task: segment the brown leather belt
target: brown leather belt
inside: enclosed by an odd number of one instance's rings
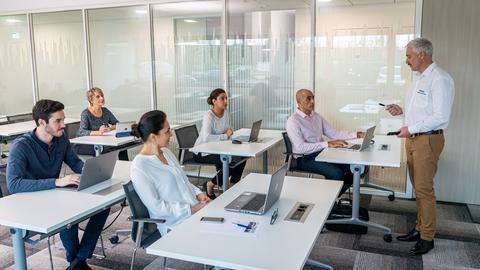
[[[437,130],[434,130],[426,132],[422,132],[413,134],[410,136],[412,138],[423,135],[428,135],[443,134],[443,130],[441,129]]]

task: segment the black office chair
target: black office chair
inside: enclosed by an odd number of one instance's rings
[[[33,116],[32,113],[24,113],[22,114],[12,115],[8,116],[7,114],[7,121],[9,124],[14,123],[29,121],[33,120]]]
[[[209,164],[195,162],[194,158],[193,153],[188,150],[193,147],[199,135],[196,125],[192,124],[194,125],[189,125],[185,126],[175,129],[175,134],[177,142],[179,146],[179,154],[178,159],[181,165],[193,165],[198,166],[198,171],[196,176],[197,178],[197,183],[201,182],[200,181],[200,175],[202,166],[209,165]]]
[[[148,210],[143,203],[136,192],[134,188],[133,183],[130,181],[122,186],[125,192],[126,198],[130,207],[132,215],[129,219],[132,223],[132,229],[131,236],[135,243],[135,249],[134,247],[130,268],[130,270],[133,270],[134,263],[136,252],[138,248],[146,248],[156,241],[161,238],[161,235],[157,228],[157,223],[164,223],[166,219],[151,219]],[[165,257],[163,263],[165,265]]]
[[[305,171],[302,170],[298,168],[297,159],[293,156],[301,157],[305,156],[303,155],[305,154],[293,153],[293,149],[292,144],[288,136],[287,132],[282,132],[283,139],[285,146],[286,152],[283,153],[287,156],[285,156],[285,163],[287,163],[287,165],[288,171],[293,172],[308,173],[308,177],[310,178],[312,174],[311,172]]]
[[[65,131],[69,139],[72,139],[77,137],[77,133],[79,129],[80,125],[80,122],[75,122],[67,124],[66,123]]]

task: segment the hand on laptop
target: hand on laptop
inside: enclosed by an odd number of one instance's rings
[[[349,144],[344,140],[331,140],[333,141],[328,141],[328,147],[333,148],[338,148],[345,147]]]
[[[72,174],[71,175],[64,176],[66,177],[56,179],[55,183],[56,187],[63,187],[71,185],[76,185],[78,186],[80,182],[80,178],[78,175]]]
[[[228,128],[224,134],[225,134],[230,138],[233,134],[233,130],[230,128]]]
[[[357,131],[357,138],[364,138],[366,133],[361,131]]]

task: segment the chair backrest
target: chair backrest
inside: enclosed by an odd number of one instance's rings
[[[179,158],[178,158],[181,164],[183,164],[188,161],[193,160],[193,153],[192,153],[187,149],[193,147],[199,135],[196,125],[187,125],[189,126],[185,126],[175,129],[175,133],[178,144],[180,149],[179,154]]]
[[[65,130],[69,139],[73,139],[73,138],[77,137],[77,133],[79,129],[80,125],[80,122],[73,122],[75,123],[71,123],[67,124]]]
[[[287,132],[282,132],[283,139],[285,146],[286,150],[286,154],[285,161],[288,165],[288,170],[291,171],[296,169],[297,166],[295,157],[294,159],[292,154],[293,153],[293,149],[292,144],[288,136]]]
[[[33,120],[33,116],[32,113],[25,113],[23,114],[12,115],[8,116],[7,114],[7,119],[8,123],[12,123],[23,122]]]
[[[132,180],[122,186],[125,192],[126,198],[130,207],[133,218],[150,218],[148,210],[139,197],[134,188]],[[142,233],[142,237],[140,245],[143,247],[145,242],[148,238],[150,243],[153,237],[157,239],[161,237],[161,235],[157,228],[156,224],[152,223],[145,223],[144,228]],[[138,226],[139,226],[138,222],[133,222],[132,227],[132,231],[131,235],[133,240],[135,241],[137,234]]]

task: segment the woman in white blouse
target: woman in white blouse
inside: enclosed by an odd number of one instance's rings
[[[161,111],[155,110],[145,113],[137,124],[132,127],[133,132],[137,137],[141,138],[144,143],[143,147],[139,154],[133,160],[131,168],[131,177],[134,187],[140,198],[147,208],[151,217],[161,219],[166,219],[166,223],[158,224],[158,228],[161,234],[164,235],[175,226],[205,206],[211,200],[196,187],[190,183],[174,154],[167,148],[171,135],[170,126],[166,118],[166,114]]]
[[[227,110],[228,102],[227,92],[219,87],[211,92],[206,102],[213,107],[204,115],[201,130],[198,138],[194,144],[197,145],[207,142],[229,140],[233,134],[233,131],[230,125],[230,118]],[[213,191],[215,184],[222,185],[222,164],[219,155],[195,153],[193,158],[196,162],[215,165],[218,172],[218,174],[206,183],[206,191],[209,198],[214,199],[215,195]],[[229,184],[232,185],[240,181],[246,162],[242,162],[229,170],[230,172],[230,177]],[[237,157],[232,157],[231,165],[239,162],[243,158]]]

